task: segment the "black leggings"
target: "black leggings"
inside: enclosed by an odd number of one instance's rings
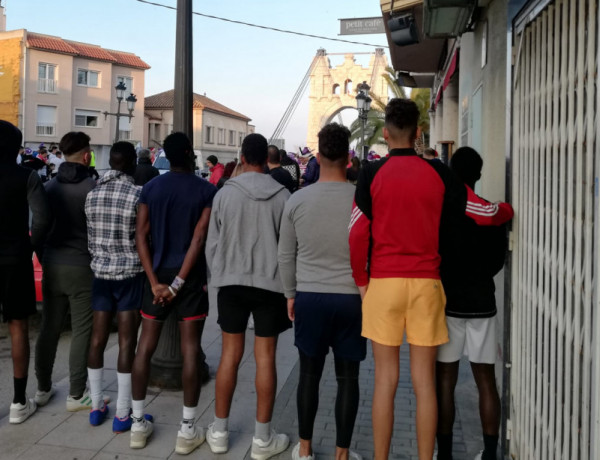
[[[360,362],[340,359],[335,356],[335,369],[338,388],[335,407],[336,429],[336,446],[342,448],[349,448],[359,404],[359,388],[358,379]],[[297,402],[299,425],[299,434],[301,439],[312,440],[314,424],[319,402],[319,385],[325,362],[325,356],[309,357],[300,351],[300,376],[297,394]]]

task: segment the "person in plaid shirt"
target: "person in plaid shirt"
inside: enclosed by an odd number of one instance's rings
[[[89,418],[92,426],[101,425],[108,413],[108,407],[104,402],[102,396],[103,354],[107,343],[113,314],[117,313],[119,344],[119,351],[117,368],[118,386],[117,408],[113,423],[113,432],[121,432],[129,430],[131,426],[130,412],[131,408],[131,370],[135,351],[144,280],[143,270],[135,245],[136,216],[141,187],[134,185],[133,175],[136,164],[136,153],[132,143],[118,142],[111,147],[109,163],[111,167],[99,181],[96,188],[87,195],[85,209],[87,221],[89,250],[92,256],[91,268],[94,274],[92,296],[93,328],[88,358],[88,374],[92,407]]]

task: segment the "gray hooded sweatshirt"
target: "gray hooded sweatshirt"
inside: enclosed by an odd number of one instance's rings
[[[290,194],[285,187],[273,179],[270,175],[253,172],[248,172],[227,181],[214,198],[206,244],[206,257],[211,279],[210,283],[212,287],[219,287],[237,285],[254,287],[281,293],[283,292],[278,266],[277,253],[280,225],[284,206]]]

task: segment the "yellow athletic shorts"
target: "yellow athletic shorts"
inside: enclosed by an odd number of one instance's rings
[[[371,278],[366,295],[363,302],[362,336],[380,344],[390,346],[400,346],[403,341],[403,335],[406,329],[407,343],[419,346],[436,346],[448,342],[448,333],[444,311],[446,299],[441,281],[433,279],[405,278]]]

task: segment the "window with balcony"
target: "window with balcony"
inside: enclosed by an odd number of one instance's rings
[[[57,76],[57,72],[56,65],[44,63],[38,63],[38,92],[47,93],[56,93],[58,87],[56,78]]]
[[[99,123],[100,111],[93,111],[77,109],[75,111],[75,121],[74,125],[77,127],[92,127],[94,128],[99,127]]]
[[[123,141],[132,139],[132,133],[133,127],[131,121],[127,118],[129,117],[121,117],[119,125],[119,140],[123,140]]]
[[[125,92],[126,96],[126,98],[130,94],[134,92],[133,82],[133,78],[131,77],[119,76],[117,77],[117,81],[116,83],[118,84],[122,82],[126,87],[127,88]]]
[[[205,142],[208,143],[214,143],[214,127],[210,126],[207,126],[206,129],[206,138]]]
[[[36,133],[39,136],[55,136],[56,130],[56,117],[57,107],[53,106],[48,106],[38,105],[37,108]]]
[[[82,69],[78,69],[77,78],[77,84],[81,86],[95,87],[96,88],[100,86],[99,81],[100,83],[100,73],[96,71]]]
[[[218,144],[223,145],[225,145],[225,129],[221,128],[219,128],[218,131]]]

